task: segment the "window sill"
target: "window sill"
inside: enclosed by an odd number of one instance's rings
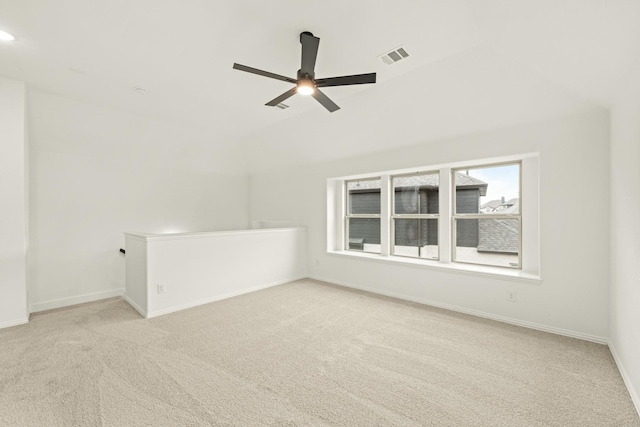
[[[496,267],[478,265],[457,263],[447,263],[433,260],[419,259],[395,256],[384,256],[379,254],[351,251],[328,251],[327,253],[333,256],[355,258],[370,261],[427,269],[442,271],[479,277],[485,277],[523,283],[538,285],[542,283],[542,278],[538,275],[523,272],[519,270]]]

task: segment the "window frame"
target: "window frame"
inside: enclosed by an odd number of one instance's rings
[[[422,170],[422,171],[399,174],[390,175],[390,194],[391,198],[389,219],[390,225],[390,230],[389,251],[390,255],[417,259],[439,261],[440,259],[440,229],[439,225],[440,217],[440,209],[437,214],[398,214],[395,212],[396,202],[396,195],[394,179],[404,177],[426,175],[437,175],[439,182],[440,170]],[[434,258],[425,258],[420,256],[422,247],[418,246],[418,256],[405,255],[397,254],[395,250],[395,219],[413,219],[422,220],[434,219],[437,221],[438,239],[438,255]],[[418,198],[418,211],[420,207],[420,201]]]
[[[495,157],[479,158],[442,163],[434,162],[422,166],[393,169],[379,169],[357,174],[330,177],[326,178],[326,254],[335,257],[345,257],[355,261],[400,267],[404,267],[513,281],[521,283],[538,285],[542,283],[541,234],[541,157],[539,152],[526,152]],[[520,182],[521,194],[526,192],[527,200],[520,204],[520,269],[482,264],[475,264],[452,261],[452,191],[453,181],[452,170],[484,167],[492,165],[520,163]],[[436,171],[440,172],[439,191],[439,221],[438,232],[439,260],[412,258],[390,254],[391,242],[391,176],[415,173],[417,171]],[[359,181],[369,179],[381,179],[381,189],[380,253],[364,252],[360,250],[347,250],[348,245],[347,228],[345,220],[347,208],[346,181]]]
[[[343,244],[344,250],[369,253],[374,254],[382,254],[382,246],[380,252],[368,252],[364,250],[364,242],[362,250],[359,250],[350,248],[349,235],[349,220],[353,218],[356,219],[379,219],[382,224],[382,176],[345,180],[344,183],[344,193],[345,197],[344,201],[345,211],[343,226],[344,234],[344,239]],[[381,203],[381,212],[378,214],[350,214],[349,190],[348,185],[352,182],[361,182],[363,181],[380,181],[381,183],[380,193]]]
[[[468,264],[518,270],[522,270],[523,261],[522,246],[523,227],[522,226],[523,199],[522,190],[522,160],[517,161],[483,164],[467,165],[451,169],[451,198],[452,202],[451,209],[451,262],[463,264]],[[494,167],[509,166],[518,165],[518,200],[519,208],[517,214],[504,214],[494,213],[490,214],[482,213],[457,213],[457,193],[457,188],[455,180],[456,171],[479,169],[486,169]],[[460,261],[456,259],[457,251],[457,219],[514,219],[518,221],[518,266],[502,266],[491,264],[479,263],[464,261]]]

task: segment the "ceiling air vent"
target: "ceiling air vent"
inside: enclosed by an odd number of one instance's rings
[[[403,47],[399,47],[378,57],[387,65],[391,65],[408,57],[409,55]]]
[[[275,107],[275,108],[283,110],[289,108],[289,105],[283,103],[279,103],[273,106]]]

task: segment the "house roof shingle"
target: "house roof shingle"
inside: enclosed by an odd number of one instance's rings
[[[400,176],[394,178],[394,184],[396,188],[411,187],[422,187],[439,188],[439,174],[421,174],[423,175]],[[455,173],[455,181],[457,187],[472,188],[479,188],[482,196],[486,195],[487,183],[471,176],[460,173]],[[360,181],[352,181],[348,183],[348,190],[369,190],[381,188],[381,180],[362,180]]]
[[[481,209],[486,208],[490,208],[495,209],[499,206],[502,205],[502,200],[498,199],[494,200],[492,200],[481,205]]]

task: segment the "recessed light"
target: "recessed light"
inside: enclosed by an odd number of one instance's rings
[[[15,37],[11,34],[7,32],[3,31],[0,30],[0,40],[5,41],[11,41],[15,40]]]

